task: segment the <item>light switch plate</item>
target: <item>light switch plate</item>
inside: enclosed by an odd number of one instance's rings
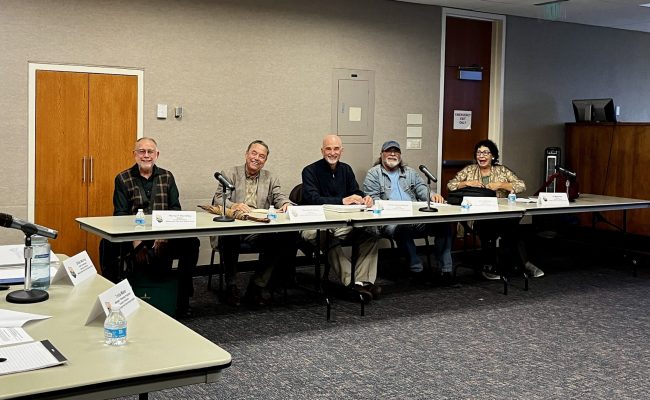
[[[167,117],[167,104],[158,104],[157,107],[157,118],[160,119],[166,119]]]

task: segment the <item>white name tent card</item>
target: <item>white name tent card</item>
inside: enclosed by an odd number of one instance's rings
[[[152,213],[152,229],[163,228],[196,228],[196,211],[183,211],[161,210],[154,210]]]
[[[125,279],[109,289],[98,295],[98,297],[94,304],[86,321],[86,325],[94,320],[100,315],[107,316],[110,310],[113,306],[119,306],[123,314],[127,317],[133,312],[139,308],[140,304],[131,287],[128,281]]]
[[[470,206],[469,208],[469,212],[482,212],[497,211],[499,210],[498,201],[496,197],[468,197],[463,197],[463,202],[467,202]]]
[[[540,192],[538,196],[537,203],[538,207],[560,207],[569,206],[569,202],[567,194],[562,192],[555,193],[551,192]]]
[[[85,250],[80,253],[63,261],[62,265],[53,277],[51,282],[55,282],[66,278],[75,286],[97,274],[96,268],[95,267],[86,251]]]
[[[413,203],[410,201],[399,201],[383,200],[379,200],[376,202],[382,209],[381,216],[413,216]]]
[[[323,206],[315,205],[309,206],[295,206],[289,207],[287,211],[291,222],[317,222],[326,220],[324,211]]]

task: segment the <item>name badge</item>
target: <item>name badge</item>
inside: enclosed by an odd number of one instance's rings
[[[413,203],[410,201],[402,201],[382,200],[378,200],[376,203],[381,207],[382,211],[381,215],[386,216],[413,216]]]
[[[100,294],[99,294],[87,319],[86,325],[94,320],[100,315],[107,316],[112,308],[113,306],[118,306],[126,318],[141,306],[128,281],[125,278],[124,280]]]
[[[52,279],[53,283],[60,280],[65,279],[71,282],[75,286],[97,274],[97,270],[85,250],[76,255],[65,260],[63,262]]]
[[[325,221],[326,219],[324,211],[323,206],[317,205],[311,205],[307,206],[295,206],[289,207],[287,211],[289,218],[291,222],[314,222]]]
[[[567,194],[563,192],[559,192],[555,193],[551,192],[540,192],[538,197],[537,204],[540,207],[558,207],[569,206],[569,202]]]
[[[160,210],[154,210],[152,213],[152,229],[171,228],[196,228],[196,211],[182,211]]]

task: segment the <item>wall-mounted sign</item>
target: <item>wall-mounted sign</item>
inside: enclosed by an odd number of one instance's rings
[[[454,110],[453,119],[453,130],[471,130],[472,115],[472,111],[458,110]]]

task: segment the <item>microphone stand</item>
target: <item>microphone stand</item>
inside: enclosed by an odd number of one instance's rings
[[[226,196],[227,190],[226,186],[222,182],[222,192],[223,206],[222,211],[223,209],[222,215],[213,218],[213,221],[218,222],[233,222],[235,218],[227,217],[226,214]]]
[[[24,250],[25,266],[25,270],[24,289],[11,292],[6,296],[6,301],[12,303],[19,303],[23,304],[28,303],[35,303],[44,301],[48,299],[49,295],[46,291],[39,289],[31,289],[31,262],[33,254],[33,248],[31,245],[31,237],[33,232],[25,232],[25,246]]]
[[[431,182],[431,179],[427,177],[427,195],[428,193],[427,200],[427,207],[423,207],[419,209],[419,211],[424,212],[438,212],[438,209],[430,206],[431,198],[431,190],[430,186]]]

